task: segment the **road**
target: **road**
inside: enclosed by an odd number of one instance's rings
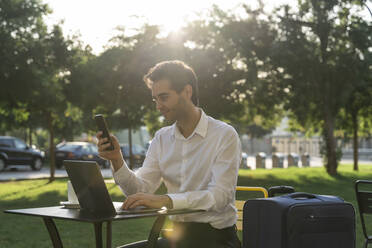
[[[12,166],[11,168],[8,168],[4,171],[0,172],[0,181],[22,180],[29,179],[36,179],[49,178],[50,174],[50,170],[48,166],[43,168],[39,171],[32,171],[30,167],[26,166]],[[67,177],[67,172],[63,169],[57,169],[55,172],[55,177],[58,178],[63,178]],[[112,179],[112,173],[110,169],[101,169],[102,174],[105,179]]]
[[[4,171],[0,172],[0,181],[8,181],[17,180],[34,179],[49,178],[50,172],[48,166],[39,171],[32,171],[30,167],[24,166],[13,166],[10,168],[8,168]],[[314,167],[318,167],[322,166],[322,159],[319,157],[311,157],[310,166]],[[248,166],[252,169],[256,169],[256,161],[254,156],[248,156]],[[55,173],[55,178],[62,178],[67,177],[66,171],[62,169],[57,169]],[[112,174],[110,169],[101,169],[102,174],[105,179],[112,179]],[[272,162],[271,157],[267,157],[265,162],[267,170],[272,168]],[[361,160],[358,164],[372,164],[372,161],[365,160]],[[340,162],[345,163],[352,164],[354,160],[350,159],[345,159]],[[287,159],[284,160],[284,168],[288,167],[287,166]],[[299,166],[301,167],[301,163]]]

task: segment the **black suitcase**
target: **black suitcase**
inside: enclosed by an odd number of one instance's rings
[[[355,248],[355,212],[353,207],[350,203],[344,202],[341,198],[334,196],[317,195],[299,192],[286,195],[269,198],[252,199],[245,202],[243,213],[243,248]]]

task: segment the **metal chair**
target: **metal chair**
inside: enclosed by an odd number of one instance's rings
[[[364,215],[371,214],[372,214],[372,191],[360,190],[360,186],[363,185],[368,185],[372,186],[372,185],[372,181],[366,180],[357,180],[355,183],[355,189],[358,206],[363,232],[365,239],[364,248],[368,248],[368,244],[372,243],[372,235],[368,235],[367,232],[365,223],[365,219]]]
[[[147,240],[144,240],[136,242],[129,244],[123,245],[116,248],[138,248],[136,247],[157,248],[158,246],[158,241],[160,232],[162,227],[163,227],[165,220],[166,215],[161,215],[157,217],[153,225]]]
[[[241,231],[243,228],[242,229],[243,223],[243,209],[245,201],[241,200],[236,200],[236,201],[235,205],[237,209],[238,215],[237,224],[236,222],[237,229]],[[268,196],[268,192],[265,188],[261,187],[255,187],[241,186],[237,186],[236,189],[237,193],[239,191],[261,192],[263,194],[264,198],[267,198]]]

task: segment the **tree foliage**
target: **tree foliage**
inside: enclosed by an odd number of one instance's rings
[[[63,93],[64,77],[73,63],[74,51],[73,42],[64,37],[60,26],[56,25],[49,31],[43,20],[43,16],[49,13],[48,6],[36,0],[26,1],[5,0],[1,1],[0,10],[0,50],[2,61],[0,68],[0,82],[2,86],[0,105],[0,112],[3,122],[2,126],[7,129],[15,124],[19,126],[25,126],[30,128],[41,127],[49,130],[50,136],[50,152],[52,160],[51,167],[51,180],[54,180],[54,132],[57,127],[62,128],[66,120],[70,117],[65,115],[65,111],[72,108],[66,101]]]
[[[0,130],[7,130],[12,127],[44,128],[50,131],[50,154],[54,154],[54,137],[70,139],[83,131],[93,133],[96,129],[93,116],[98,113],[104,114],[113,130],[125,128],[132,129],[144,124],[148,125],[152,133],[166,124],[156,111],[151,101],[151,93],[142,80],[143,75],[159,61],[181,59],[194,68],[199,80],[200,107],[211,116],[231,123],[239,130],[249,133],[253,137],[263,136],[275,127],[286,112],[304,132],[318,131],[324,135],[328,173],[333,175],[337,173],[336,145],[334,132],[341,129],[358,137],[358,130],[362,132],[370,130],[371,116],[371,56],[372,38],[371,26],[357,14],[363,2],[335,0],[299,0],[296,8],[282,6],[273,14],[265,13],[262,1],[258,1],[258,7],[254,9],[247,4],[241,7],[245,14],[238,15],[215,6],[199,18],[189,23],[179,31],[163,35],[157,26],[146,24],[133,35],[126,35],[125,26],[110,42],[103,53],[94,56],[88,47],[84,48],[77,38],[65,38],[58,24],[48,30],[42,18],[51,11],[38,0],[23,1],[5,0],[0,2],[0,83],[2,87],[0,94]],[[54,168],[52,164],[51,177],[54,177]]]
[[[300,124],[313,126],[321,124],[326,145],[327,172],[333,175],[337,173],[336,144],[334,134],[336,127],[336,118],[341,109],[345,106],[350,95],[356,88],[362,77],[366,75],[367,71],[360,72],[360,67],[369,68],[370,64],[359,55],[366,56],[370,51],[358,47],[371,48],[371,39],[363,36],[360,32],[356,32],[356,26],[364,26],[367,30],[371,28],[365,22],[350,11],[352,6],[359,7],[351,1],[310,1],[298,1],[298,11],[292,9],[288,6],[283,7],[279,15],[280,20],[279,27],[280,31],[273,58],[274,63],[279,67],[283,68],[283,79],[280,84],[282,89],[286,94],[286,101],[284,107],[292,112]],[[368,32],[362,33],[368,37]]]

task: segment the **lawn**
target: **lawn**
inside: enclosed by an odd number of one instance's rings
[[[49,236],[41,218],[8,214],[4,214],[3,210],[57,205],[61,201],[66,200],[66,179],[58,179],[49,185],[47,180],[29,180],[0,183],[0,247],[4,248],[15,247],[21,248],[26,247],[51,247]],[[323,168],[297,168],[265,170],[261,169],[252,171],[248,170],[240,170],[238,185],[251,186],[262,186],[267,188],[276,185],[291,185],[298,191],[340,196],[357,207],[354,190],[354,181],[358,179],[372,179],[372,164],[370,166],[361,164],[359,173],[352,171],[352,165],[340,165],[339,170],[339,175],[335,177],[329,176]],[[56,224],[65,247],[94,247],[94,232],[93,225],[85,223],[57,220]],[[113,247],[146,238],[154,219],[148,218],[121,222],[113,222]],[[114,201],[122,201],[124,198],[119,189],[113,184],[108,184],[110,193]],[[358,212],[356,222],[357,228],[357,247],[361,246],[363,240]],[[237,195],[237,199],[245,199],[251,197],[260,197],[258,194],[244,192]],[[165,188],[161,188],[159,192],[163,192]]]

